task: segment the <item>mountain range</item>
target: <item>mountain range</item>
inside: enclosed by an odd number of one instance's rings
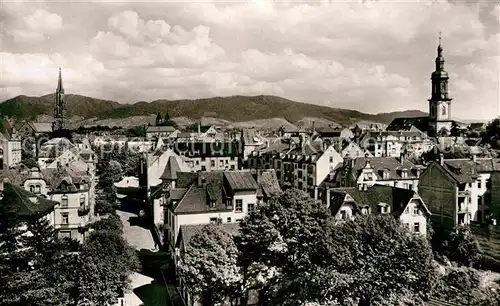
[[[113,101],[93,98],[80,95],[68,94],[65,98],[68,118],[85,121],[92,119],[96,121],[111,120],[119,125],[120,120],[132,117],[156,115],[158,113],[165,115],[168,111],[169,117],[185,117],[195,120],[205,117],[215,118],[229,122],[246,122],[260,120],[281,118],[291,123],[297,122],[307,118],[319,118],[345,127],[359,122],[368,122],[388,124],[396,117],[412,117],[427,116],[427,113],[418,110],[373,114],[368,114],[353,110],[335,108],[293,101],[280,97],[267,95],[251,96],[239,96],[218,97],[189,100],[157,100],[150,102],[141,101],[133,104],[123,104]],[[33,120],[41,115],[52,115],[54,104],[54,94],[36,97],[20,95],[0,103],[0,117],[8,117],[17,120]]]

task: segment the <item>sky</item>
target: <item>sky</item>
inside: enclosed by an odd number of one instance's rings
[[[416,109],[427,111],[430,94],[430,76],[434,68],[439,32],[441,32],[452,103],[451,113],[454,118],[486,120],[500,115],[499,81],[500,49],[500,5],[493,1],[334,1],[272,1],[268,0],[228,1],[150,1],[146,2],[118,1],[93,2],[75,1],[38,1],[14,2],[1,0],[0,5],[0,101],[22,94],[37,96],[55,92],[58,69],[61,66],[66,93],[78,94],[125,103],[163,99],[188,99],[218,96],[270,94],[297,101],[374,113]]]

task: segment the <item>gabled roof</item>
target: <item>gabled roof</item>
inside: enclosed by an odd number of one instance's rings
[[[65,168],[48,169],[44,169],[41,171],[43,176],[47,182],[49,187],[50,187],[51,191],[58,190],[63,182],[68,185],[69,191],[74,191],[78,190],[75,184],[90,183],[91,179],[86,172],[79,172],[73,171],[65,167]]]
[[[174,210],[175,213],[202,213],[214,211],[226,211],[228,210],[223,199],[223,172],[198,172],[196,177],[177,205]],[[199,186],[197,180],[198,176],[202,176],[205,181],[204,185]],[[210,190],[210,200],[216,202],[214,207],[209,206],[209,194],[207,191],[207,185]],[[213,190],[219,190],[217,192]]]
[[[220,225],[207,224],[185,225],[181,225],[179,231],[176,247],[180,247],[181,241],[184,247],[188,247],[190,242],[192,238],[198,234],[203,232],[204,229],[208,226],[220,226],[222,230],[226,231],[229,234],[233,236],[238,234],[240,227],[238,223],[223,223]]]
[[[1,205],[6,205],[3,203],[8,203],[8,205],[12,205],[17,211],[18,215],[25,217],[41,216],[45,215],[54,209],[54,206],[58,204],[58,202],[52,201],[27,191],[20,187],[6,181],[4,184],[3,199],[0,201]]]
[[[451,159],[443,161],[443,169],[448,173],[459,183],[466,183],[471,182],[475,180],[479,173],[486,173],[496,171],[500,171],[500,159],[486,158],[477,158],[476,161],[469,159]]]
[[[397,216],[401,215],[409,202],[413,199],[419,196],[412,190],[383,185],[375,185],[364,190],[360,190],[354,187],[334,188],[330,190],[332,213],[336,214],[344,202],[345,196],[347,194],[353,199],[358,207],[365,205],[369,206],[375,213],[379,203],[384,203],[391,206],[391,213]],[[424,204],[424,209],[429,213],[428,209]]]
[[[233,191],[244,190],[257,190],[259,187],[252,175],[250,171],[231,171],[229,172],[224,172],[224,177]]]
[[[268,170],[264,171],[257,175],[260,175],[259,185],[260,187],[259,192],[262,193],[262,196],[271,197],[280,193],[281,192],[281,188],[279,184],[279,182],[276,175],[276,172],[273,168],[272,170]]]
[[[377,175],[377,179],[381,180],[384,178],[379,175],[379,170],[387,169],[390,173],[390,180],[399,179],[403,179],[399,170],[406,169],[408,170],[408,174],[407,178],[416,178],[417,176],[411,170],[416,167],[413,163],[406,159],[400,159],[393,157],[359,157],[354,159],[354,163],[353,172],[357,178],[368,161],[373,169],[375,175]]]
[[[165,180],[176,180],[177,178],[177,172],[181,172],[180,166],[179,166],[175,157],[174,156],[170,156],[164,170],[163,174],[161,175],[160,179]]]
[[[388,131],[407,131],[411,130],[412,126],[416,127],[419,130],[423,132],[428,132],[430,128],[429,117],[404,117],[396,118],[390,123],[386,129]]]
[[[175,127],[171,126],[149,126],[146,131],[146,133],[163,132],[173,132],[176,130]]]
[[[48,133],[52,132],[52,123],[50,122],[33,122],[29,123],[35,132],[40,133]]]

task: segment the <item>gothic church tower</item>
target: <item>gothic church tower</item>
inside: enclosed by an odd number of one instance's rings
[[[437,56],[435,60],[435,70],[431,76],[431,82],[432,86],[431,93],[431,97],[429,100],[429,122],[431,126],[430,129],[435,134],[440,134],[445,130],[449,133],[452,127],[453,121],[451,118],[451,104],[452,98],[449,97],[448,92],[448,81],[449,77],[447,72],[444,69],[444,65],[445,61],[443,55],[443,49],[441,45],[441,35],[439,38],[439,44],[437,50]]]
[[[65,129],[66,107],[64,101],[64,90],[62,82],[61,70],[59,67],[59,74],[57,88],[55,94],[54,120],[52,126],[52,130],[55,131]]]

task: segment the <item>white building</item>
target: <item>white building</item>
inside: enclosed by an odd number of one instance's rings
[[[391,214],[400,220],[403,226],[412,232],[424,235],[427,233],[427,222],[431,214],[424,202],[417,193],[412,190],[380,185],[376,185],[365,189],[360,189],[352,187],[344,188],[332,188],[320,189],[318,195],[318,199],[322,200],[330,209],[335,219],[339,222],[354,219],[356,215],[371,214]]]
[[[8,133],[0,133],[0,169],[8,168],[13,166],[21,162],[22,156],[21,143],[21,139],[19,135],[15,133],[10,134]]]

